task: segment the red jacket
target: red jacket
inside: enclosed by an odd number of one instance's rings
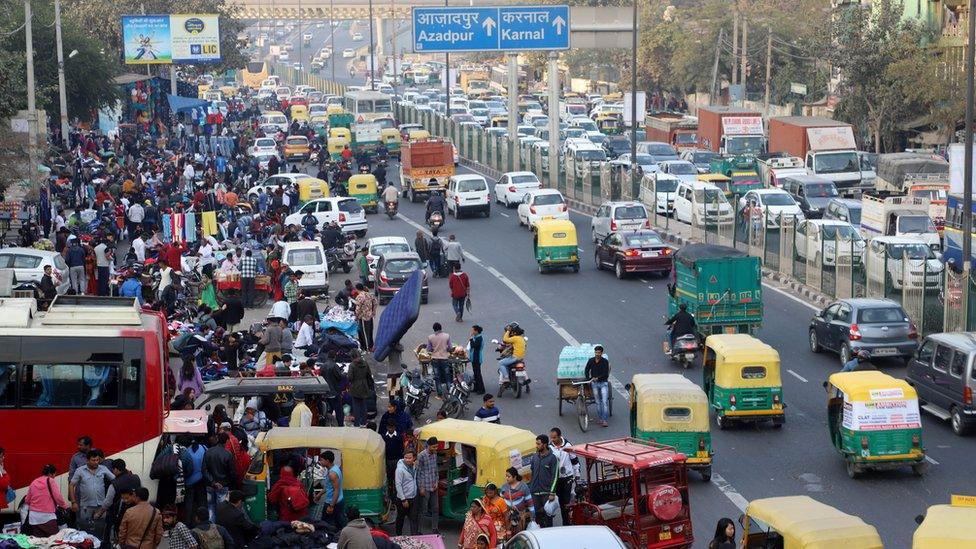
[[[449,285],[452,298],[459,299],[466,297],[469,291],[470,285],[469,279],[467,274],[463,272],[457,273],[452,272],[449,278]]]

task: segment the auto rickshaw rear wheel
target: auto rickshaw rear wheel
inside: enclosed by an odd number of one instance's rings
[[[710,465],[699,470],[699,472],[704,482],[709,482],[711,478],[712,472],[712,468]]]
[[[853,459],[846,459],[846,471],[850,479],[855,479],[862,473],[861,467],[854,462]]]

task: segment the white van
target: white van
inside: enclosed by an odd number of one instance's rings
[[[457,218],[466,213],[484,213],[486,217],[490,217],[490,199],[488,185],[484,177],[474,174],[464,174],[450,177],[446,192],[447,210]]]
[[[684,181],[679,183],[675,194],[673,214],[676,220],[689,224],[700,225],[706,221],[710,224],[729,224],[733,222],[733,211],[722,190],[714,184],[699,181],[693,182]]]
[[[283,132],[288,132],[289,128],[287,119],[284,114],[279,111],[269,111],[259,117],[259,126],[271,125],[276,127]]]
[[[302,271],[303,275],[299,282],[299,288],[308,295],[315,294],[328,294],[329,287],[328,265],[322,244],[318,241],[284,242],[282,253],[283,262],[289,266],[293,271]]]
[[[606,153],[602,148],[595,145],[587,140],[587,144],[573,144],[568,147],[565,161],[567,173],[575,173],[575,177],[585,177],[586,173],[591,173],[599,174],[601,166],[607,159]]]

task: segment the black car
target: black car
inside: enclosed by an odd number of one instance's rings
[[[631,152],[631,141],[628,136],[622,135],[615,135],[611,136],[608,136],[607,141],[602,145],[608,157],[612,159],[618,157],[619,155]]]
[[[817,176],[806,175],[783,177],[782,188],[794,198],[808,220],[822,218],[829,203],[835,198],[840,196],[833,182]]]
[[[897,302],[887,299],[854,298],[835,301],[814,316],[809,325],[809,343],[811,351],[815,353],[826,350],[839,353],[841,364],[846,364],[859,350],[867,350],[872,358],[897,357],[907,361],[913,356],[918,344],[917,328]]]
[[[429,289],[427,272],[418,254],[414,252],[391,252],[380,255],[375,268],[376,277],[375,284],[375,294],[381,305],[389,302],[399,289],[404,285],[414,272],[420,270],[423,276],[421,294],[421,302],[425,304],[428,302],[428,295]]]

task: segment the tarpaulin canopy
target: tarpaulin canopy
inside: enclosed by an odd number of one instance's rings
[[[195,108],[205,108],[209,103],[203,99],[183,97],[171,94],[167,94],[167,96],[170,108],[173,112],[183,112],[190,111]]]
[[[393,297],[381,315],[379,320],[373,356],[377,361],[385,360],[391,349],[403,337],[419,316],[422,284],[422,276],[420,271],[415,271],[399,291]]]

